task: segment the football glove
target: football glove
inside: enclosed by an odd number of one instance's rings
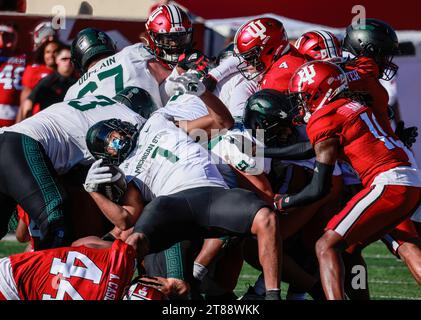
[[[177,77],[169,77],[168,80],[171,84],[171,89],[173,94],[189,94],[197,96],[201,96],[206,90],[206,88],[202,82],[199,79],[197,74],[189,72]]]
[[[101,162],[102,164],[103,159],[99,159],[93,163],[91,167],[88,172],[87,176],[85,180],[84,187],[87,192],[97,192],[100,184],[109,183],[113,182],[113,176],[110,170],[110,166],[105,166],[101,167]]]
[[[418,130],[416,126],[405,128],[404,123],[403,121],[399,121],[397,124],[396,128],[395,133],[398,137],[404,144],[406,147],[411,148],[412,146],[416,141],[416,139],[418,135]]]
[[[177,66],[181,68],[186,71],[191,70],[195,71],[203,76],[206,75],[210,67],[210,59],[204,54],[200,50],[193,49],[188,52],[183,53],[179,57]]]

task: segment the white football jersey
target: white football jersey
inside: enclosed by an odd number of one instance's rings
[[[205,187],[210,186],[227,188],[227,187],[216,167],[210,163],[208,152],[198,144],[191,139],[184,131],[176,126],[164,113],[156,112],[149,119],[143,127],[139,135],[136,149],[128,157],[119,167],[125,172],[128,181],[133,181],[138,187],[145,201],[149,201],[158,196],[173,194],[185,190],[200,187]]]
[[[193,95],[187,94],[173,95],[164,107],[160,109],[156,112],[172,116],[173,119],[177,121],[182,120],[189,120],[187,121],[195,120],[201,117],[205,116],[209,114],[206,106],[204,102],[198,97]]]
[[[208,147],[212,155],[212,162],[219,165],[230,165],[243,172],[252,175],[257,175],[270,172],[271,159],[264,158],[264,145],[252,136],[251,130],[245,130],[243,123],[236,123],[235,126],[224,134],[216,137],[211,140]]]
[[[133,45],[126,47],[121,51],[112,56],[103,59],[99,61],[83,75],[80,78],[73,86],[69,88],[64,99],[65,100],[80,98],[89,95],[104,95],[108,97],[115,97],[116,93],[129,86],[133,86],[142,88],[149,92],[158,108],[162,107],[162,103],[159,89],[159,85],[155,78],[150,72],[148,68],[148,61],[155,58],[153,55],[141,42]]]
[[[247,99],[258,90],[258,85],[257,81],[245,79],[239,72],[230,75],[219,82],[218,83],[215,90],[214,89],[214,94],[225,104],[230,111],[233,117],[239,119],[243,118],[243,115]]]
[[[60,174],[65,173],[78,163],[88,164],[94,160],[93,156],[88,151],[85,140],[88,129],[97,122],[113,118],[117,118],[139,126],[147,121],[124,105],[104,96],[88,96],[83,98],[66,101],[55,104],[47,108],[27,119],[10,127],[1,128],[5,131],[9,131],[21,133],[26,135],[41,143],[47,155],[50,159],[56,171]]]

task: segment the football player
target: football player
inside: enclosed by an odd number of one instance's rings
[[[137,99],[133,98],[140,95],[142,91],[138,88],[128,88],[121,93],[117,95],[114,100],[105,96],[93,96],[64,102],[53,105],[30,118],[13,126],[2,129],[0,136],[2,140],[1,169],[6,174],[0,189],[1,200],[3,208],[1,218],[1,238],[7,230],[7,222],[17,202],[30,215],[30,217],[40,228],[41,236],[44,240],[47,247],[52,245],[57,246],[62,245],[64,236],[63,205],[65,201],[66,195],[57,176],[65,174],[73,167],[78,164],[86,165],[92,163],[94,158],[90,155],[86,146],[85,137],[89,127],[98,121],[118,117],[135,125],[141,125],[145,121],[141,116],[130,109],[125,104],[129,105]],[[120,144],[121,152],[128,152],[129,145]],[[7,165],[11,160],[14,164],[13,170]]]
[[[26,65],[26,56],[23,54],[15,54],[18,42],[18,33],[13,25],[4,24],[0,24],[0,76],[1,80],[0,89],[0,127],[9,126],[15,123],[16,116],[19,109],[20,99],[20,95],[22,88],[21,78]]]
[[[287,35],[282,23],[278,20],[271,18],[256,18],[246,23],[239,28],[235,36],[234,43],[234,48],[236,56],[242,61],[238,66],[239,71],[248,79],[252,79],[259,78],[260,85],[261,89],[274,89],[280,91],[287,91],[288,87],[289,81],[296,69],[306,62],[305,57],[300,54],[289,42]]]
[[[341,68],[328,62],[314,61],[306,64],[298,69],[291,80],[289,91],[296,99],[297,106],[303,109],[310,116],[306,130],[316,153],[316,168],[312,181],[304,190],[294,195],[282,195],[275,197],[275,204],[279,210],[305,205],[323,197],[329,192],[331,178],[335,161],[339,158],[347,160],[358,173],[365,188],[351,199],[339,213],[331,219],[327,226],[326,231],[316,244],[316,251],[320,266],[321,279],[327,299],[345,299],[343,286],[344,280],[340,252],[356,244],[367,244],[378,239],[412,214],[417,208],[421,200],[421,178],[419,170],[412,167],[400,141],[394,136],[387,134],[377,121],[374,112],[347,89],[347,79]]]
[[[155,104],[158,108],[163,106],[160,94],[159,85],[166,79],[170,72],[164,68],[149,49],[143,44],[139,43],[129,46],[118,52],[113,41],[105,32],[90,27],[79,32],[73,41],[71,47],[71,53],[72,59],[75,65],[83,74],[79,79],[66,93],[64,100],[77,99],[86,96],[102,95],[108,97],[112,97],[125,88],[132,86],[141,88],[147,91],[152,97]]]
[[[68,247],[45,250],[32,253],[23,253],[0,259],[0,300],[142,300],[160,300],[173,296],[184,296],[188,290],[186,284],[179,280],[143,276],[132,280],[136,265],[136,253],[133,247],[119,240],[112,242],[105,241],[95,237],[87,237],[73,243],[72,247]]]
[[[278,226],[276,216],[266,203],[262,201],[253,193],[240,189],[227,190],[226,185],[215,166],[210,163],[206,150],[196,143],[164,113],[158,111],[144,125],[139,134],[138,146],[120,166],[130,180],[134,181],[139,189],[139,197],[146,201],[151,201],[144,209],[134,228],[134,233],[127,239],[127,243],[133,244],[138,249],[138,258],[141,262],[146,254],[161,251],[184,239],[214,237],[225,235],[256,235],[259,243],[259,256],[265,275],[266,299],[279,299],[279,268],[280,264],[279,257],[280,247]],[[205,97],[209,94],[198,83],[193,87],[190,82],[183,84],[186,93]],[[88,144],[92,153],[103,153],[102,157],[107,158],[114,155],[107,152],[105,147],[110,143],[109,138],[104,138],[102,146]],[[187,131],[200,127],[201,118],[191,122],[187,127]],[[109,201],[104,196],[98,205],[104,208]],[[203,203],[208,203],[208,210],[203,210]],[[230,203],[237,203],[234,207],[226,206]],[[220,103],[219,108],[226,108]],[[104,122],[96,125],[102,127]],[[233,219],[226,219],[229,215]],[[229,126],[233,125],[231,120]]]
[[[372,100],[370,106],[375,114],[381,127],[389,134],[396,134],[405,145],[404,149],[410,158],[411,165],[416,166],[416,162],[411,151],[407,149],[412,145],[418,135],[416,127],[404,128],[402,121],[394,133],[389,120],[388,92],[378,79],[392,80],[399,67],[393,63],[393,58],[399,51],[397,35],[393,28],[385,22],[375,19],[365,19],[361,25],[350,25],[347,29],[343,44],[344,54],[349,60],[344,66],[349,82],[350,89],[357,91],[367,91],[371,96]],[[382,239],[393,254],[405,262],[417,282],[421,284],[421,239],[415,228],[414,223],[409,218]],[[421,208],[413,216],[421,215]]]

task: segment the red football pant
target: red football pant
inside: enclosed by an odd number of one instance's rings
[[[349,246],[356,244],[366,245],[381,238],[385,234],[391,230],[407,218],[409,218],[418,207],[421,200],[421,188],[395,185],[377,185],[364,189],[354,196],[347,204],[344,209],[332,218],[328,224],[326,230],[332,230],[341,235]]]
[[[399,258],[398,249],[403,243],[419,238],[418,233],[413,222],[408,218],[400,224],[394,229],[389,233],[383,236],[382,240],[386,245],[391,253],[395,255],[395,256]]]

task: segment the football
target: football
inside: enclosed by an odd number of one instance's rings
[[[110,171],[113,177],[113,182],[109,183],[100,184],[98,191],[104,195],[112,201],[118,203],[122,198],[127,189],[127,183],[124,174],[122,174],[118,167],[110,165]]]

